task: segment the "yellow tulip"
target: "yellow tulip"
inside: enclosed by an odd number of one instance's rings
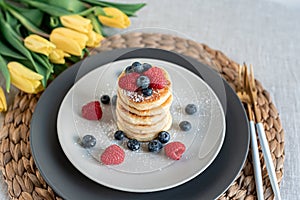
[[[87,35],[89,39],[88,38],[87,45],[89,47],[95,47],[100,46],[100,42],[105,38],[103,36],[93,31],[90,31]]]
[[[127,15],[123,13],[123,12],[116,8],[110,7],[107,7],[103,8],[104,11],[107,16],[105,16],[99,15],[98,18],[103,25],[115,28],[125,28],[129,27],[131,23],[130,20]]]
[[[11,83],[19,89],[27,93],[38,93],[44,89],[41,83],[41,81],[43,78],[43,76],[27,68],[23,65],[17,62],[9,62],[7,65],[11,78]]]
[[[53,30],[50,35],[50,41],[54,43],[58,49],[60,49],[64,51],[65,52],[72,54],[72,55],[81,56],[82,52],[82,51],[85,47],[89,37],[82,33],[75,31],[71,29],[65,28],[60,27]]]
[[[5,112],[7,109],[7,104],[4,92],[2,88],[0,86],[0,112]]]
[[[24,41],[24,45],[30,50],[34,52],[43,54],[47,56],[56,48],[54,44],[42,37],[34,34],[32,34],[27,37],[26,37]]]
[[[54,50],[50,53],[49,58],[52,63],[59,64],[64,64],[65,62],[64,56],[65,57],[69,57],[71,56],[60,49],[56,49]]]
[[[87,33],[92,29],[91,20],[90,20],[79,15],[68,15],[66,16],[61,16],[60,19],[61,23],[66,27],[83,33]]]

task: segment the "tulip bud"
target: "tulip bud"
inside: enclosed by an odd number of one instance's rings
[[[54,43],[58,49],[60,49],[64,51],[65,52],[72,54],[72,55],[81,56],[82,52],[82,51],[85,47],[89,37],[82,33],[66,28],[56,28],[51,32],[50,37],[50,41]]]
[[[65,16],[61,16],[60,19],[61,23],[66,27],[83,33],[87,33],[91,30],[92,30],[91,20],[90,20],[79,15],[69,15]]]
[[[131,23],[130,20],[127,15],[123,13],[123,12],[116,8],[110,7],[104,7],[103,10],[107,16],[105,16],[99,15],[98,18],[103,25],[115,28],[125,28],[129,27]]]
[[[87,42],[87,46],[90,47],[95,47],[100,46],[101,43],[100,43],[104,38],[103,36],[93,31],[90,31],[87,35],[89,39]]]
[[[5,112],[7,109],[7,104],[4,92],[2,88],[0,86],[0,112]]]
[[[29,69],[23,65],[17,62],[9,62],[7,65],[11,78],[11,83],[19,89],[27,93],[34,93],[34,94],[38,93],[44,89],[41,83],[41,81],[43,78],[43,76]]]
[[[55,45],[44,38],[34,34],[32,34],[30,35],[24,39],[24,45],[30,50],[37,53],[43,54],[47,56],[56,48]]]
[[[69,57],[71,56],[60,49],[56,49],[54,50],[50,53],[49,58],[52,63],[59,64],[64,64],[65,62],[64,56],[65,57]]]

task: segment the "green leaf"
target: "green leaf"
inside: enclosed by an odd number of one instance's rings
[[[89,3],[93,5],[97,5],[103,7],[114,7],[119,9],[125,13],[125,14],[129,16],[133,16],[135,13],[136,12],[146,5],[145,3],[130,4],[120,3],[116,3],[103,1],[93,0],[82,0],[85,2]]]
[[[44,3],[47,4],[61,8],[65,9],[70,12],[75,13],[80,12],[86,9],[86,7],[84,3],[78,0],[39,0],[39,1]]]
[[[102,28],[100,23],[96,16],[92,14],[88,15],[87,18],[91,20],[92,25],[95,32],[99,34],[103,35]]]
[[[98,6],[96,6],[94,11],[94,15],[99,16],[97,15],[107,16],[109,15],[106,15],[106,14],[102,8]]]
[[[8,23],[4,21],[5,20],[1,17],[1,13],[0,16],[0,25],[1,29],[0,29],[3,35],[7,42],[23,55],[31,62],[33,66],[35,71],[40,74],[43,75],[45,74],[44,69],[37,65],[32,56],[30,52],[23,45],[23,43],[19,35],[17,35],[17,34]]]
[[[17,19],[12,16],[9,12],[5,12],[5,15],[6,21],[12,28],[17,34],[21,35],[21,26],[22,26],[18,21]]]
[[[21,39],[19,35],[17,35],[17,34],[8,23],[3,20],[4,19],[0,17],[0,21],[1,29],[0,29],[3,35],[7,42],[11,45],[22,54],[29,59],[30,58],[31,58],[30,52],[24,47]]]
[[[83,51],[83,55],[91,56],[90,55],[90,50],[89,52],[88,48],[84,48]]]
[[[90,13],[95,13],[93,14],[97,16],[100,15],[107,16],[101,7],[97,6],[93,6],[95,7],[92,7],[83,11],[79,13],[76,13],[82,16],[86,16],[92,14]]]
[[[55,28],[61,26],[62,26],[60,21],[59,18],[60,17],[55,17],[51,16],[50,19],[50,26],[51,28]]]
[[[40,27],[43,20],[44,15],[43,11],[42,13],[39,9],[32,9],[20,7],[11,5],[12,7],[20,13],[22,13],[22,14],[25,18],[30,19],[30,20],[35,26]]]
[[[0,42],[0,46],[1,52],[0,50],[0,55],[6,56],[12,58],[19,59],[24,60],[22,59],[27,59],[25,57],[15,51],[11,50],[11,48],[9,47],[1,41]]]
[[[42,81],[43,86],[46,87],[48,78],[49,78],[51,73],[53,73],[53,64],[49,62],[49,60],[47,56],[40,54],[38,54],[33,52],[31,53],[34,59],[38,61],[36,63],[39,68],[39,74],[43,75],[44,77],[44,79]]]
[[[37,8],[46,13],[50,15],[51,16],[57,16],[57,17],[65,15],[71,15],[72,13],[65,9],[52,5],[50,5],[46,3],[36,1],[28,0],[24,0],[27,4],[33,7]]]
[[[0,54],[0,70],[2,73],[6,81],[6,91],[9,92],[10,88],[10,82],[11,82],[10,78],[10,74],[7,67],[7,64],[3,57]]]
[[[99,2],[105,3],[112,6],[113,7],[115,7],[125,12],[129,12],[134,13],[139,10],[147,4],[145,3],[129,4],[121,3],[117,3],[102,1]]]
[[[30,53],[32,54],[34,59],[42,64],[43,64],[44,67],[50,70],[51,70],[52,73],[53,71],[53,67],[52,62],[51,64],[47,56],[45,56],[45,55],[32,52]]]
[[[29,20],[22,15],[11,7],[9,6],[8,5],[7,9],[14,17],[20,21],[22,25],[30,31],[36,34],[46,37],[49,35],[37,27]]]
[[[52,73],[56,76],[57,76],[69,67],[65,64],[57,65],[59,64],[54,64],[54,73]]]
[[[72,56],[66,58],[64,59],[71,61],[69,62],[75,63],[80,61],[80,57],[71,55]]]
[[[76,14],[83,16],[86,16],[92,13],[92,11],[93,13],[96,7],[92,7]]]
[[[19,24],[17,19],[11,16],[9,12],[5,12],[5,16],[7,23],[11,25],[13,28],[17,28],[17,27]]]

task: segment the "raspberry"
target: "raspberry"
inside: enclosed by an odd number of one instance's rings
[[[144,71],[144,75],[148,76],[148,77],[150,80],[150,87],[154,89],[160,89],[164,88],[167,84],[167,79],[166,81],[165,75],[162,69],[161,69],[157,67],[152,67],[145,72]]]
[[[170,158],[174,160],[178,160],[180,159],[182,155],[185,151],[186,148],[184,144],[180,142],[172,142],[168,144],[165,147],[165,154]]]
[[[100,158],[102,163],[105,165],[116,165],[120,164],[124,161],[125,155],[125,153],[123,149],[117,145],[115,144],[113,144],[105,149],[105,150],[102,154]]]
[[[90,102],[82,107],[82,117],[89,120],[100,120],[102,117],[102,110],[100,106],[100,102],[98,101],[93,101],[91,102]]]
[[[138,88],[137,83],[136,85],[137,79],[140,75],[140,74],[133,72],[134,73],[130,73],[123,76],[119,79],[119,87],[125,90],[132,91],[136,91]]]

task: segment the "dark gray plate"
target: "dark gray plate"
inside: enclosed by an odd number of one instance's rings
[[[248,152],[249,142],[249,135],[248,122],[243,108],[238,98],[235,93],[226,82],[219,78],[218,74],[206,66],[190,58],[182,56],[178,54],[158,49],[121,49],[107,52],[90,57],[82,63],[78,63],[68,69],[55,79],[48,87],[39,100],[32,118],[30,140],[32,153],[37,166],[45,180],[54,190],[59,195],[65,199],[75,200],[90,199],[128,199],[132,200],[137,199],[166,199],[170,198],[181,199],[215,199],[227,189],[239,173],[243,166]],[[214,162],[202,173],[198,176],[190,181],[180,186],[164,191],[148,193],[134,193],[118,191],[101,185],[89,179],[82,174],[72,165],[64,154],[61,148],[57,137],[56,124],[57,116],[60,105],[66,94],[76,80],[85,74],[94,69],[109,62],[130,58],[153,58],[168,61],[183,66],[198,75],[207,82],[217,95],[220,100],[226,115],[226,136],[221,150]],[[142,185],[142,180],[138,180]]]

